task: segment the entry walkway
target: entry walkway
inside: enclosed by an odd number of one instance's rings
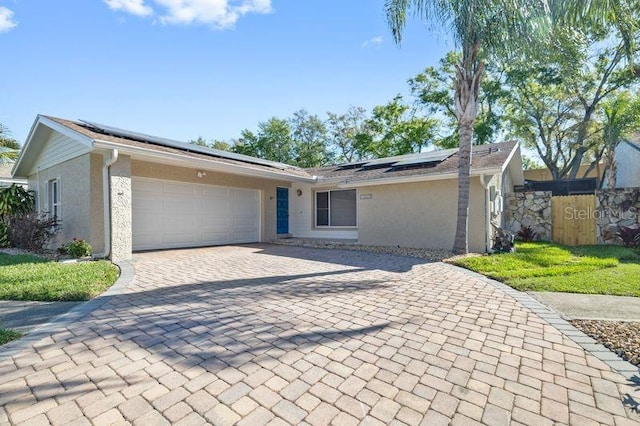
[[[153,424],[360,424],[524,424],[549,425],[554,424],[637,424],[638,379],[629,379],[573,341],[579,333],[524,294],[523,300],[516,291],[450,265],[399,256],[347,251],[264,245],[149,252],[136,256],[134,281],[120,294],[112,294],[87,313],[0,362],[0,423],[62,424],[70,422]]]
[[[640,298],[636,297],[609,296],[607,295],[594,295],[552,292],[530,292],[529,294],[537,300],[560,314],[567,319],[619,320],[620,321],[640,321]]]

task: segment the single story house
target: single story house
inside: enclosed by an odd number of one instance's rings
[[[241,243],[266,242],[287,237],[357,240],[360,244],[451,249],[454,240],[457,202],[457,150],[436,151],[314,169],[306,169],[223,151],[211,149],[85,121],[74,121],[39,115],[35,121],[13,170],[13,177],[28,179],[29,187],[37,193],[38,209],[61,218],[61,230],[52,245],[61,244],[74,237],[88,239],[97,256],[119,260],[131,258],[133,251]],[[491,221],[502,222],[502,195],[523,183],[520,149],[517,143],[501,143],[474,147],[469,222],[469,244],[472,251],[485,251],[491,244]]]
[[[616,148],[614,154],[616,165],[616,179],[615,188],[619,188],[640,187],[640,133],[633,138],[621,141]],[[606,179],[603,187],[607,187]]]

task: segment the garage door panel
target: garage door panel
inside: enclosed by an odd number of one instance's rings
[[[194,233],[176,232],[165,232],[163,235],[163,243],[168,245],[175,246],[186,246],[192,244],[198,245],[200,239]]]
[[[193,199],[181,197],[174,199],[168,200],[164,200],[163,205],[164,214],[175,217],[176,214],[182,214],[190,216],[195,215],[196,207]],[[178,216],[177,219],[181,219]]]
[[[208,186],[201,186],[201,194],[203,198],[210,199],[222,199],[226,200],[228,197],[228,188],[224,187]]]
[[[231,204],[234,214],[241,214],[244,212],[251,211],[255,209],[256,203],[256,196],[255,191],[250,190],[246,190],[232,189],[232,199]]]
[[[255,190],[157,180],[142,178],[134,178],[132,183],[133,195],[133,242],[134,250],[161,248],[170,248],[237,243],[259,242],[260,201],[259,192]]]
[[[191,195],[195,195],[196,188],[194,184],[175,182],[165,181],[167,182],[163,182],[163,191],[167,194],[175,194],[181,196]]]
[[[216,245],[225,244],[229,243],[229,234],[226,232],[210,232],[204,231],[202,234],[202,243],[205,245]]]
[[[219,230],[220,229],[227,228],[229,225],[228,221],[226,217],[217,217],[219,218],[211,217],[204,217],[202,221],[202,230],[205,231]]]

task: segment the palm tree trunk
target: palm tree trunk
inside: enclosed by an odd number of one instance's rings
[[[478,60],[479,44],[477,43],[463,50],[463,61],[456,69],[456,84],[455,103],[459,129],[458,190],[458,198],[456,231],[453,248],[454,254],[465,254],[469,252],[468,241],[468,225],[470,190],[470,175],[472,160],[472,149],[473,131],[478,109],[478,98],[480,83],[484,69],[484,64]]]
[[[468,253],[468,219],[470,192],[470,171],[472,159],[472,154],[471,150],[473,133],[473,125],[460,123],[459,136],[460,142],[458,168],[458,198],[456,231],[453,249],[454,254],[464,254]]]

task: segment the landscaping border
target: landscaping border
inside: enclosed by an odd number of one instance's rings
[[[82,318],[103,305],[113,297],[122,293],[128,286],[135,276],[135,268],[128,262],[114,262],[114,264],[120,269],[120,274],[116,282],[106,291],[97,297],[72,308],[68,311],[56,316],[48,322],[37,327],[22,337],[14,341],[8,343],[0,347],[0,361],[10,357],[24,350],[31,348],[33,344],[44,338],[49,336],[64,327]]]

